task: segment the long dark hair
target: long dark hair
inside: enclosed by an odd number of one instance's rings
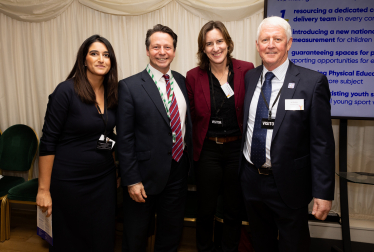
[[[74,87],[75,91],[83,102],[89,104],[96,104],[96,96],[93,89],[88,80],[85,66],[86,57],[90,46],[95,42],[100,42],[104,44],[108,50],[111,64],[111,67],[108,73],[105,75],[103,83],[106,89],[108,108],[115,108],[118,104],[118,83],[117,64],[115,54],[113,49],[109,41],[103,37],[99,35],[93,35],[85,40],[79,49],[77,54],[76,61],[73,68],[67,78],[68,79],[74,78]]]
[[[204,25],[201,29],[198,38],[198,50],[197,55],[198,61],[198,65],[201,69],[206,71],[209,70],[209,61],[210,63],[208,56],[204,53],[206,42],[206,34],[210,31],[214,29],[215,29],[219,30],[222,34],[226,44],[227,44],[228,48],[227,49],[227,64],[231,63],[232,53],[234,48],[234,44],[225,26],[222,22],[218,21],[210,21]]]

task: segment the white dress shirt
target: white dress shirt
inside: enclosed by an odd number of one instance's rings
[[[243,150],[243,154],[248,162],[253,163],[251,160],[251,146],[253,133],[258,101],[260,97],[262,84],[261,82],[261,78],[259,78],[250,106],[247,125],[247,131],[245,144]],[[281,65],[272,71],[275,76],[271,81],[272,87],[270,102],[268,100],[269,107],[271,108],[284,82],[285,76],[289,65],[289,61],[287,57],[287,60]],[[271,144],[273,129],[267,129],[266,140],[266,161],[263,167],[271,167],[271,159],[270,154]],[[278,99],[271,111],[272,111],[272,119],[275,119],[276,114],[279,101],[279,97]],[[262,79],[264,82],[265,78],[265,74],[269,71],[263,66]]]
[[[176,98],[178,106],[180,118],[181,127],[183,144],[183,150],[185,146],[185,144],[184,138],[186,129],[185,123],[186,119],[186,114],[187,108],[186,101],[182,92],[175,78],[171,79],[172,75],[170,68],[167,73],[168,76],[169,74],[170,81],[174,82],[173,86],[174,94]],[[154,76],[154,80],[158,83],[161,90],[165,97],[167,96],[166,85],[166,83],[162,73],[153,67],[149,64],[149,67],[151,71]]]

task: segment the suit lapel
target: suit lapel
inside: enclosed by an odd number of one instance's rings
[[[209,109],[210,112],[211,110],[210,91],[209,82],[208,71],[202,71],[204,70],[199,69],[199,82],[202,88],[206,103]]]
[[[298,87],[300,79],[298,76],[299,72],[296,66],[290,61],[289,65],[282,88],[282,89],[276,114],[274,128],[272,137],[272,141],[274,139],[280,127],[287,112],[285,109],[285,99],[292,99],[293,96],[295,91]],[[288,88],[288,83],[295,83],[295,84],[294,88]]]
[[[243,128],[243,132],[246,132],[247,127],[249,110],[252,99],[254,93],[259,79],[262,72],[262,66],[256,68],[252,76],[253,76],[250,80],[250,81],[246,87],[244,103],[244,113]]]
[[[154,82],[147,72],[148,71],[144,70],[141,75],[141,77],[143,81],[142,85],[145,90],[155,105],[155,106],[159,111],[161,115],[164,119],[167,124],[170,125],[168,117],[163,103],[159,92]]]

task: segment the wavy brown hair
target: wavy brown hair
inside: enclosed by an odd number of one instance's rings
[[[103,37],[99,35],[93,35],[85,40],[79,48],[74,66],[67,78],[68,79],[74,78],[74,87],[75,91],[83,102],[87,104],[96,104],[96,96],[92,87],[87,77],[87,72],[85,65],[86,57],[88,53],[89,47],[95,42],[100,42],[104,44],[108,50],[111,64],[111,67],[108,73],[105,75],[103,83],[106,90],[108,106],[108,108],[115,108],[118,104],[118,83],[117,64],[115,54],[113,49],[109,41]]]
[[[198,38],[198,50],[197,54],[198,60],[198,66],[203,70],[208,71],[209,69],[209,61],[210,63],[208,56],[204,53],[206,42],[206,34],[210,31],[214,29],[215,29],[219,30],[222,34],[226,44],[227,44],[228,48],[227,57],[227,64],[231,64],[231,58],[232,58],[231,54],[234,48],[234,44],[225,26],[222,22],[218,21],[210,21],[204,25],[201,29]]]
[[[178,36],[174,33],[172,29],[167,26],[162,25],[160,24],[156,24],[152,29],[148,29],[146,36],[145,43],[147,51],[149,50],[150,42],[150,36],[157,32],[167,33],[168,34],[172,37],[173,41],[174,52],[176,49]]]

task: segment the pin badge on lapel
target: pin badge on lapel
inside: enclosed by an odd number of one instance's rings
[[[289,83],[288,86],[288,88],[293,89],[295,85],[295,83]]]

